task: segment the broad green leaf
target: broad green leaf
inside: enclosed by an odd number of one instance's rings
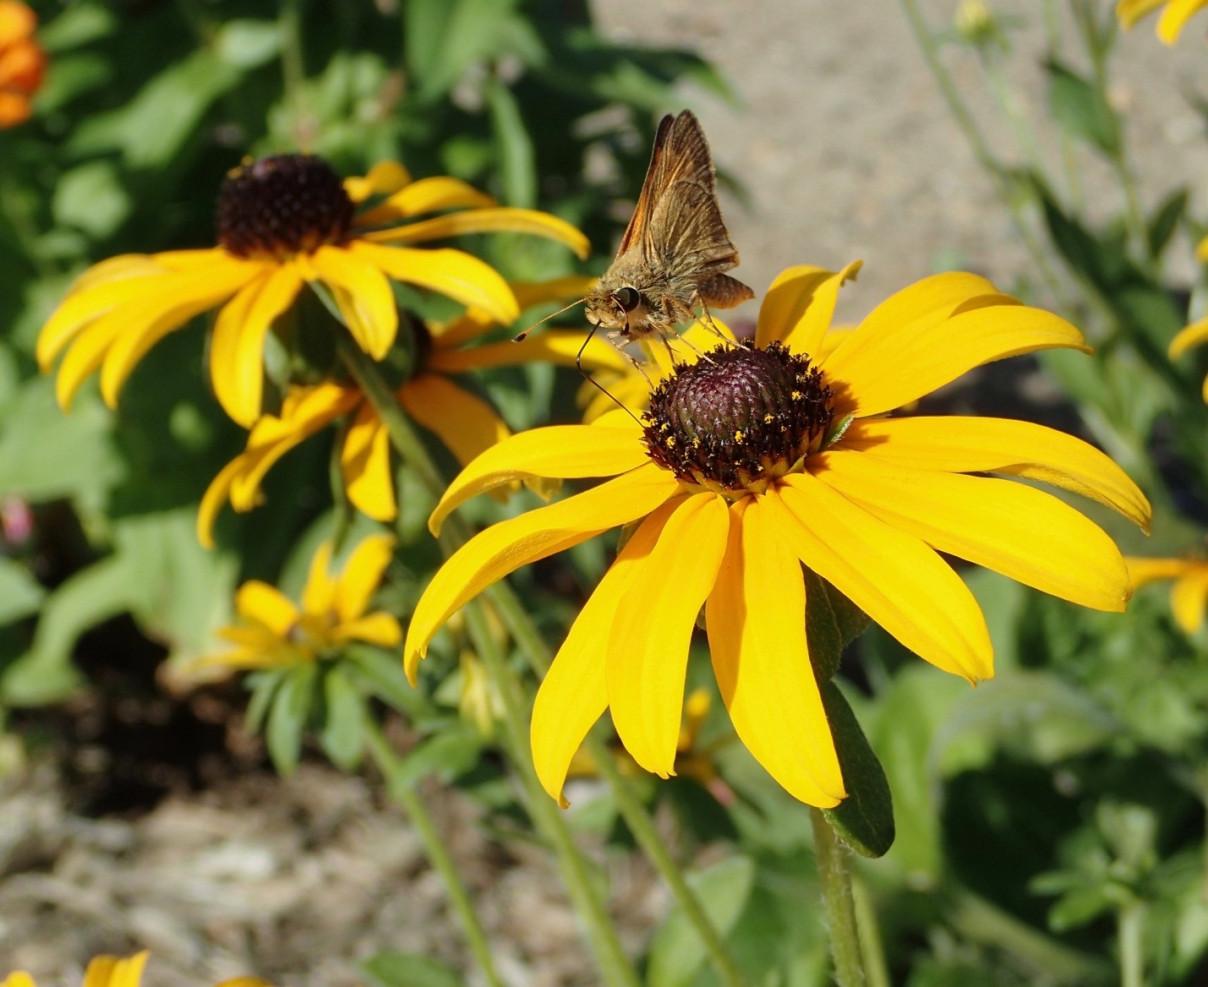
[[[344,673],[372,695],[397,711],[406,715],[414,722],[421,722],[435,714],[435,710],[425,695],[408,683],[403,670],[403,664],[397,652],[386,652],[381,649],[363,645],[351,645],[346,652],[348,660]]]
[[[27,567],[14,560],[0,556],[0,625],[7,624],[36,612],[45,596],[46,592],[33,576]]]
[[[469,770],[477,763],[484,741],[475,729],[459,721],[452,721],[432,736],[418,745],[400,760],[388,780],[391,790],[411,788],[423,779],[431,776],[450,781]]]
[[[442,964],[425,956],[394,951],[383,951],[362,962],[360,966],[366,977],[379,987],[464,987],[464,983],[460,976]]]
[[[704,910],[719,933],[724,936],[734,927],[746,904],[754,884],[755,868],[751,860],[743,856],[730,856],[704,869],[687,874],[687,882],[697,895]],[[683,987],[691,983],[707,956],[705,947],[693,925],[677,906],[656,933],[651,946],[647,983],[648,987]]]
[[[825,682],[822,687],[822,697],[838,755],[848,797],[835,808],[823,811],[827,819],[845,843],[858,853],[868,857],[882,857],[893,844],[895,832],[892,798],[884,771],[844,696],[832,682]]]
[[[336,766],[346,771],[352,771],[360,761],[364,747],[364,719],[368,714],[359,694],[337,664],[327,671],[323,679],[324,702],[324,717],[320,740],[325,752]]]
[[[830,584],[807,568],[804,572],[806,581],[806,620],[810,657],[820,678],[826,680],[832,679],[838,670],[843,650],[868,627],[869,621],[864,613]]]
[[[235,19],[224,22],[214,40],[214,50],[222,60],[233,66],[243,69],[254,68],[277,56],[281,42],[281,29],[278,22],[248,19]]]
[[[527,128],[519,105],[511,90],[498,80],[493,80],[487,91],[487,97],[498,154],[499,171],[504,201],[510,206],[530,208],[537,203],[537,179],[533,141]]]
[[[57,223],[82,230],[94,239],[100,240],[113,234],[130,213],[131,199],[123,187],[113,164],[99,160],[79,166],[65,173],[59,180],[53,197],[52,210]]]
[[[1104,153],[1111,154],[1118,150],[1120,139],[1120,128],[1115,112],[1097,88],[1089,81],[1055,59],[1051,59],[1045,63],[1048,78],[1050,111],[1058,123],[1070,134],[1087,141]]]
[[[1147,224],[1147,238],[1150,255],[1156,258],[1162,254],[1185,216],[1189,200],[1189,191],[1184,187],[1171,192],[1154,211]]]
[[[266,738],[267,749],[277,771],[283,776],[291,775],[299,762],[303,737],[312,709],[317,679],[317,666],[311,662],[289,671],[273,698],[267,721]]]
[[[252,735],[260,733],[262,729],[276,691],[288,673],[287,669],[269,669],[248,674],[243,681],[250,692],[244,719],[245,730]]]

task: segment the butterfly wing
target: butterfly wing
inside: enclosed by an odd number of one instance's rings
[[[649,227],[649,222],[655,201],[659,196],[658,182],[661,174],[664,170],[664,150],[676,119],[669,114],[662,118],[657,129],[648,167],[634,211],[620,242],[616,255],[618,259],[636,245],[640,245]]]

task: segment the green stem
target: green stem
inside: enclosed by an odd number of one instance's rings
[[[813,831],[816,863],[824,900],[836,977],[839,987],[866,987],[868,981],[865,973],[861,941],[854,908],[851,877],[847,862],[847,853],[821,811],[811,807],[810,814]]]
[[[927,25],[916,0],[899,0],[926,63],[958,127],[964,135],[975,157],[995,182],[1000,199],[1007,208],[1013,225],[1052,297],[1063,310],[1072,312],[1072,307],[1043,247],[1031,229],[1019,206],[1007,173],[991,151],[972,114],[962,98],[958,88],[939,56],[937,40]]]
[[[1145,987],[1143,963],[1144,906],[1136,901],[1122,909],[1118,917],[1118,938],[1121,972],[1121,987]]]
[[[392,780],[401,767],[401,761],[375,721],[367,717],[364,729],[368,748],[374,761],[387,781],[388,794],[407,814],[424,845],[427,857],[442,878],[452,906],[459,919],[468,946],[480,970],[490,987],[504,987],[504,982],[497,971],[486,935],[453,859],[422,799],[410,786],[393,784]]]
[[[726,987],[743,987],[744,981],[721,936],[659,836],[645,807],[632,791],[632,785],[615,770],[604,744],[590,736],[585,744],[612,789],[623,819],[676,899],[689,922],[693,925]],[[434,496],[440,496],[447,485],[374,364],[350,339],[344,339],[341,351],[343,361],[384,422],[395,448]],[[512,637],[537,676],[543,675],[551,663],[551,651],[515,592],[505,581],[494,584],[485,591]],[[447,518],[442,533],[451,548],[468,540],[468,533],[458,517]],[[518,762],[531,767],[526,746],[521,745]],[[510,668],[503,667],[508,678],[513,678]]]
[[[863,958],[869,987],[892,987],[885,955],[884,947],[872,899],[864,882],[858,876],[852,875],[852,887],[854,910]]]
[[[280,58],[285,96],[291,118],[291,126],[294,132],[294,141],[299,147],[304,144],[305,130],[302,119],[304,106],[305,62],[302,35],[302,25],[301,0],[283,0],[279,16],[279,24],[282,38]]]
[[[620,942],[602,897],[571,834],[565,818],[556,804],[542,789],[528,753],[527,720],[520,683],[490,632],[481,603],[476,600],[465,608],[466,626],[475,649],[498,688],[502,703],[506,745],[512,761],[519,770],[524,786],[528,808],[538,828],[552,844],[575,906],[586,922],[605,982],[623,987],[639,987],[638,977]]]

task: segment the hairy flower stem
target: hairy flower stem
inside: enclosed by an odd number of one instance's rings
[[[811,807],[810,814],[813,831],[816,862],[823,895],[836,978],[839,987],[867,987],[868,982],[864,968],[862,947],[856,917],[846,850],[821,811]]]
[[[393,779],[402,767],[402,760],[395,752],[373,718],[367,718],[364,727],[367,746],[376,765],[386,780],[389,795],[409,817],[424,846],[427,857],[443,880],[451,905],[460,922],[467,945],[489,987],[505,987],[496,967],[486,934],[453,859],[422,799],[409,785],[395,785]]]
[[[558,807],[539,787],[527,750],[527,729],[517,690],[518,683],[487,629],[480,605],[472,604],[466,607],[467,626],[474,644],[504,703],[506,739],[512,759],[522,776],[526,804],[536,826],[555,851],[572,902],[585,923],[605,982],[613,987],[639,987],[638,977],[622,946],[599,891]],[[390,389],[371,359],[349,338],[340,335],[340,354],[343,362],[387,428],[392,444],[434,496],[442,494],[445,484]],[[460,524],[447,525],[440,542],[447,553],[465,540]]]
[[[603,742],[590,735],[584,744],[613,791],[619,812],[700,938],[725,987],[744,987],[744,980],[717,929],[656,830],[649,813],[633,791],[632,784],[617,771]],[[434,496],[439,498],[447,485],[375,365],[350,339],[341,339],[343,361],[384,422],[395,448]],[[536,674],[543,675],[553,659],[550,649],[513,589],[503,580],[485,590],[512,637]],[[467,540],[470,534],[457,516],[446,519],[443,533],[450,551]],[[522,745],[518,762],[531,768],[531,761]],[[500,671],[508,680],[515,680],[515,674],[504,662]],[[542,791],[539,795],[561,819],[560,812]]]

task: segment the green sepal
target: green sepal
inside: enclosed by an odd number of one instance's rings
[[[849,413],[833,425],[824,438],[822,443],[821,450],[824,451],[842,439],[852,423],[855,417],[854,413]]]
[[[843,650],[869,626],[869,618],[845,596],[811,570],[805,569],[807,639],[812,663],[819,681],[828,681],[837,673]]]
[[[824,706],[835,744],[848,797],[834,809],[823,810],[826,819],[846,845],[861,855],[873,858],[883,856],[893,844],[895,833],[891,793],[884,771],[844,696],[832,682],[824,682],[821,689]]]

